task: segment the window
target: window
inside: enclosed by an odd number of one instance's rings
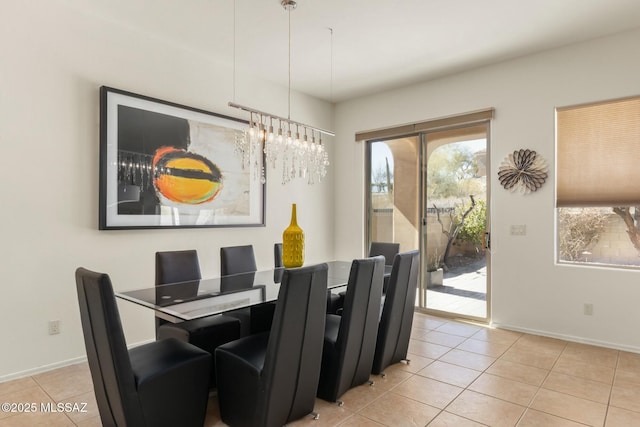
[[[557,187],[556,191],[557,223],[557,261],[597,265],[640,267],[640,97],[636,97],[556,109]]]

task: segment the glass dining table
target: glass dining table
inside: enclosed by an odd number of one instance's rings
[[[281,281],[284,273],[284,268],[273,269],[198,280],[174,283],[127,291],[115,292],[117,297],[154,310],[157,316],[174,323],[200,318],[242,308],[254,306],[277,300]],[[352,262],[344,261],[328,261],[328,278],[327,289],[333,289],[347,286]],[[390,274],[390,266],[385,266],[385,276]]]

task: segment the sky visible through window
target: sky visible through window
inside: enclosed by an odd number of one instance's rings
[[[374,171],[385,167],[385,159],[388,159],[390,170],[394,171],[393,170],[394,165],[392,152],[387,144],[383,142],[379,142],[371,144],[371,170]]]

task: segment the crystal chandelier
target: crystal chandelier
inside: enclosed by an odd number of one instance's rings
[[[333,132],[296,121],[290,119],[291,89],[291,21],[290,12],[298,6],[294,0],[282,0],[281,4],[289,14],[289,51],[288,114],[286,118],[232,102],[228,102],[229,106],[250,112],[249,128],[245,134],[236,139],[236,151],[242,156],[243,164],[247,167],[251,166],[261,169],[253,176],[260,176],[261,182],[266,182],[265,169],[259,159],[264,155],[265,163],[275,169],[280,165],[282,169],[282,184],[286,184],[297,178],[306,179],[308,184],[313,184],[321,181],[326,175],[329,163],[328,154],[322,142],[323,135],[336,136]]]

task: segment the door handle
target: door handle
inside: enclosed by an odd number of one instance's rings
[[[483,240],[483,245],[485,249],[490,250],[491,248],[491,244],[490,231],[489,233],[488,231],[484,233]]]

